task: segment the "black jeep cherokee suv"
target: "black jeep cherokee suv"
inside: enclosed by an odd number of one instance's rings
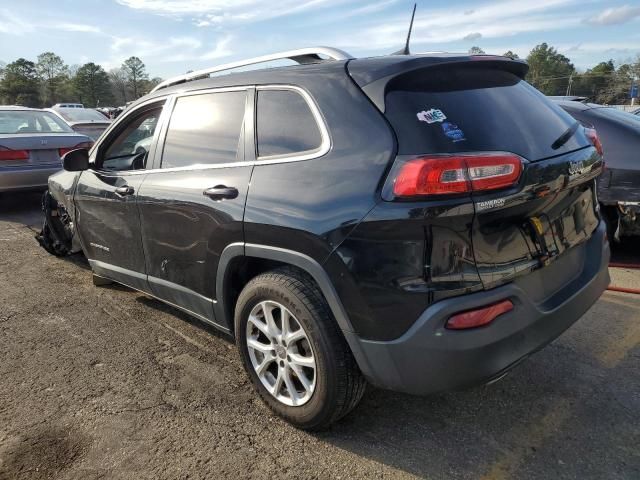
[[[380,387],[420,395],[492,381],[558,336],[586,312],[608,285],[609,249],[594,190],[603,160],[577,122],[524,81],[527,64],[504,57],[437,54],[354,59],[339,50],[320,48],[282,54],[302,64],[209,77],[210,73],[242,65],[237,63],[170,79],[126,110],[90,149],[73,151],[64,158],[65,171],[51,177],[44,203],[47,219],[40,241],[57,255],[82,250],[91,265],[96,285],[118,282],[158,298],[234,336],[249,377],[265,402],[278,414],[301,428],[323,428],[346,414],[359,402],[367,382]]]

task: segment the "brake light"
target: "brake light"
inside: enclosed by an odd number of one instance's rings
[[[587,137],[591,142],[597,151],[599,155],[603,156],[603,147],[596,130],[593,128],[589,128],[585,127],[584,129]]]
[[[73,147],[69,148],[59,148],[58,150],[60,158],[70,151],[82,148],[90,149],[93,145],[93,142],[83,142],[79,144],[78,144]]]
[[[506,153],[496,153],[494,154],[464,154],[441,156],[436,155],[420,157],[409,161],[402,166],[395,180],[393,189],[394,195],[400,197],[422,195],[434,195],[464,193],[475,191],[490,191],[504,188],[514,185],[518,180],[522,171],[522,160],[517,155]]]
[[[29,160],[29,150],[14,150],[3,147],[0,146],[0,161],[25,160]]]
[[[478,309],[464,312],[454,315],[447,320],[446,328],[459,330],[479,327],[489,324],[499,316],[512,310],[514,307],[513,303],[509,300],[505,300],[498,303]]]

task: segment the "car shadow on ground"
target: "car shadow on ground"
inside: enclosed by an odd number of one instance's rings
[[[640,473],[640,463],[636,449],[638,417],[637,355],[615,367],[604,367],[569,342],[567,334],[517,367],[501,382],[464,391],[421,398],[370,388],[358,408],[327,431],[309,434],[321,441],[391,468],[422,477],[435,478],[524,478],[639,478],[630,472]],[[38,230],[42,218],[39,206],[41,192],[0,196],[0,221],[14,222]],[[138,293],[137,301],[150,308],[170,314],[224,341],[233,343],[229,336],[158,300]],[[601,324],[593,331],[577,324],[568,334],[588,339],[611,335]],[[626,240],[613,246],[614,258],[626,257],[631,248]],[[608,310],[622,309],[616,313],[618,318],[632,318],[634,311],[605,302]],[[62,258],[88,271],[88,265],[82,254]],[[115,284],[103,288],[132,291],[127,287]]]
[[[235,344],[233,337],[200,320],[177,308],[167,304],[155,298],[141,294],[135,299],[140,303],[146,306],[171,315],[213,336],[232,344]]]
[[[41,201],[44,189],[35,191],[21,192],[8,192],[0,193],[0,221],[5,221],[19,223],[24,225],[33,229],[41,227],[43,218],[41,210]]]
[[[504,379],[494,384],[461,391],[421,398],[370,388],[361,403],[354,412],[326,432],[315,434],[320,439],[345,450],[420,477],[434,478],[604,478],[626,460],[632,462],[633,427],[620,424],[620,417],[634,423],[637,419],[630,409],[616,402],[604,386],[608,379],[563,346],[554,344],[518,366]],[[601,452],[603,444],[618,451],[619,458]],[[596,474],[599,468],[603,477]]]

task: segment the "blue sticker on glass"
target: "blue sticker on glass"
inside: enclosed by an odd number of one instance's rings
[[[456,142],[465,141],[466,139],[464,133],[457,125],[446,121],[442,123],[442,129],[445,135],[449,138],[455,143]]]

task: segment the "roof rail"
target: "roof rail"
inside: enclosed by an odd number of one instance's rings
[[[321,55],[328,57],[333,61],[346,60],[354,57],[339,49],[319,46],[294,50],[271,54],[216,66],[195,71],[168,79],[157,85],[151,92],[177,84],[208,77],[212,73],[228,70],[250,65],[284,59],[289,59],[302,64],[318,63],[324,61]]]

